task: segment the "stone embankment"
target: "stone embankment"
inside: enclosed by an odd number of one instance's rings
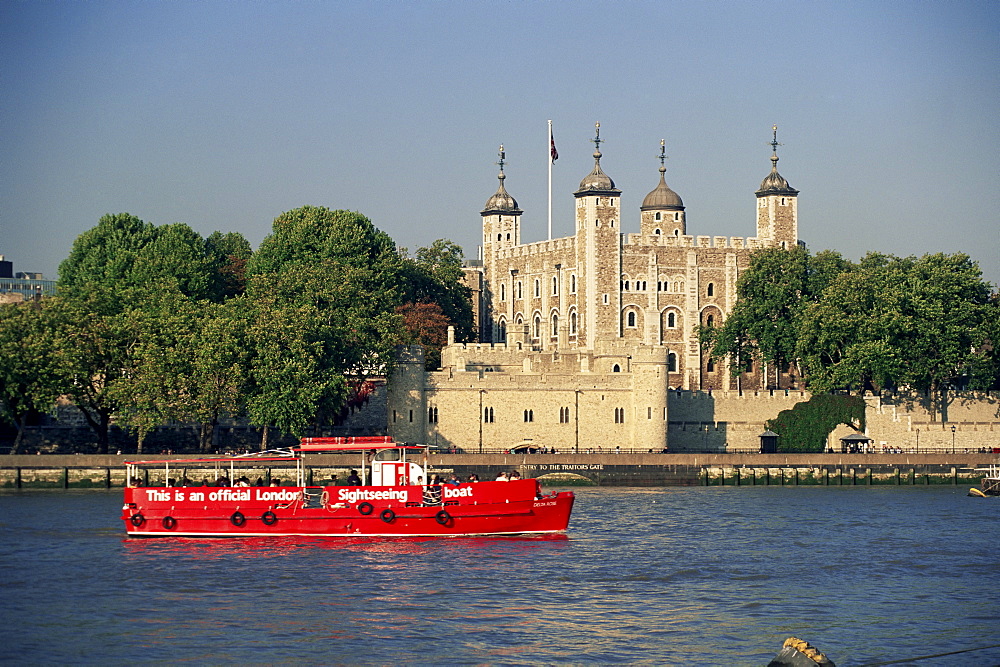
[[[541,479],[546,485],[651,486],[707,485],[883,485],[978,484],[989,464],[997,462],[997,455],[977,453],[928,454],[432,454],[427,461],[435,474],[457,473],[462,479],[475,472],[484,481],[503,471],[519,471],[522,476]],[[0,457],[0,489],[35,488],[73,489],[122,487],[125,482],[124,461],[135,457],[112,455],[19,455]],[[183,475],[190,484],[204,483],[222,474],[248,477],[252,480],[277,478],[287,485],[295,478],[295,462],[253,462],[252,458],[231,471],[228,464],[218,469],[209,463],[187,469]],[[350,470],[361,467],[359,455],[308,455],[304,463],[307,483],[318,485],[344,483]],[[163,485],[168,477],[178,483],[182,478],[178,467],[156,467],[146,468],[146,484]],[[148,456],[146,460],[171,460],[169,456]]]

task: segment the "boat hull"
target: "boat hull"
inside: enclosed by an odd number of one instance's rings
[[[419,486],[387,487],[237,487],[125,488],[122,518],[129,537],[345,536],[382,536],[386,537],[539,534],[566,532],[575,497],[570,491],[538,497],[535,479],[515,482],[488,482],[431,488]]]

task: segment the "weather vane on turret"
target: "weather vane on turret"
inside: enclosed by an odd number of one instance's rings
[[[784,144],[777,142],[776,135],[777,128],[776,124],[772,126],[773,134],[773,138],[769,145],[773,146],[772,147],[773,156],[776,157],[776,148]]]
[[[496,164],[498,164],[500,168],[501,173],[503,172],[503,168],[505,161],[505,151],[502,143],[499,148],[499,152],[498,155],[500,159]]]
[[[599,146],[602,141],[600,138],[600,122],[595,123],[596,135],[594,140],[591,141],[595,144],[595,150],[594,157],[598,159],[601,157]]]
[[[666,160],[665,151],[665,140],[661,138],[660,145],[661,151],[659,156],[658,156],[661,163],[661,166],[659,170],[661,174],[665,173],[665,158]]]

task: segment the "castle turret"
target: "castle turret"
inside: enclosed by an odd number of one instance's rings
[[[621,307],[620,276],[621,259],[620,208],[621,190],[617,189],[612,179],[603,172],[600,163],[600,124],[596,123],[594,169],[581,181],[579,189],[573,194],[577,198],[576,225],[577,236],[582,242],[577,244],[577,271],[583,278],[579,291],[578,301],[585,316],[578,329],[578,339],[581,346],[591,347],[597,339],[619,338],[621,334],[620,311]]]
[[[522,213],[515,199],[505,189],[504,182],[506,177],[504,173],[505,152],[502,144],[499,149],[499,185],[497,191],[488,199],[482,212],[483,238],[483,258],[485,271],[481,287],[484,304],[480,311],[480,341],[504,341],[508,313],[504,312],[512,301],[507,298],[506,290],[511,289],[509,273],[497,274],[501,262],[497,261],[498,254],[520,244],[520,217]]]
[[[499,152],[500,159],[498,163],[500,167],[500,172],[498,176],[499,184],[497,191],[488,199],[481,213],[483,220],[483,239],[484,255],[488,256],[492,252],[499,248],[508,248],[520,244],[520,217],[522,213],[515,199],[505,189],[504,182],[506,177],[503,170],[505,155],[504,148],[501,144]]]
[[[685,209],[680,196],[665,183],[665,142],[661,139],[660,168],[660,181],[656,188],[645,196],[641,208],[641,234],[646,235],[670,235],[677,237],[686,235],[686,226]]]
[[[780,145],[776,139],[776,124],[773,128],[772,153],[771,159],[772,165],[771,173],[765,178],[756,194],[758,199],[757,218],[757,238],[767,245],[788,248],[795,246],[798,242],[797,227],[797,199],[798,191],[791,187],[788,183],[778,172],[776,167],[778,160],[775,149]]]

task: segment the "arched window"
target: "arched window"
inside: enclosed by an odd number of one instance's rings
[[[553,276],[552,281],[552,295],[558,295],[558,277]]]
[[[505,302],[506,296],[505,284],[501,283],[500,290],[500,300]]]
[[[577,314],[575,311],[570,314],[570,332],[569,330],[570,335],[576,335],[577,331]]]
[[[510,233],[507,233],[506,238],[507,241],[509,241],[511,240],[511,236]]]
[[[614,364],[612,368],[612,372],[615,373],[619,373],[621,372],[621,368],[619,364]]]
[[[660,228],[656,228],[654,231],[654,234],[657,235],[661,235],[661,230]]]
[[[499,341],[497,342],[505,343],[507,339],[506,321],[501,321],[498,328],[498,335]]]
[[[540,280],[536,279],[534,281],[534,295],[536,298],[540,297]]]
[[[654,217],[655,221],[661,221],[662,217],[660,212],[656,212]],[[659,233],[659,230],[657,230],[657,233]]]
[[[502,234],[498,234],[497,236],[497,240],[498,242],[502,241],[503,237]]]
[[[483,419],[485,423],[494,423],[495,419],[494,410],[492,407],[485,407],[484,410]]]
[[[558,321],[559,319],[557,314],[552,314],[552,319],[551,336],[555,339],[558,335]]]
[[[676,328],[676,313],[672,311],[667,313],[667,328],[672,328],[670,329]]]
[[[714,296],[714,283],[708,283],[707,288],[707,296],[710,297]]]
[[[710,314],[706,316],[706,326],[709,327],[713,327],[714,325],[714,315]]]
[[[523,286],[521,281],[516,282],[516,298],[518,299],[522,299],[523,297],[523,292],[522,290]]]
[[[676,353],[670,352],[668,355],[668,372],[677,372],[677,357]]]
[[[707,373],[711,373],[715,372],[715,367],[714,360],[710,358],[707,363],[706,368]]]
[[[679,229],[675,229],[674,231],[674,235],[675,237],[679,237]]]
[[[616,424],[625,424],[625,412],[624,408],[618,407],[620,408],[615,408],[614,413],[614,419]]]
[[[533,322],[533,338],[537,339],[540,338],[540,325],[541,321],[540,316],[536,315]]]
[[[533,422],[533,410],[524,410],[523,414],[523,418],[524,422],[528,423],[529,422]]]
[[[571,274],[570,279],[570,283],[571,287],[570,292],[572,293],[576,293],[576,276],[575,274]]]
[[[633,329],[636,325],[636,315],[634,311],[630,311],[627,315],[627,326]]]

